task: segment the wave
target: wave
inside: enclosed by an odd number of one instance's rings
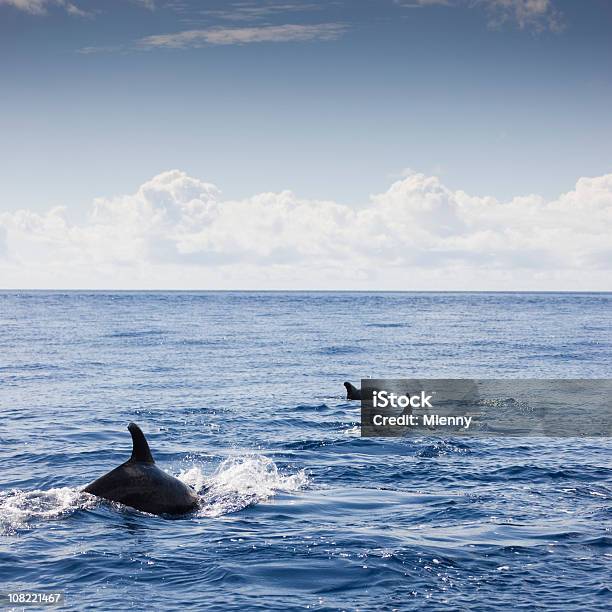
[[[422,458],[435,458],[446,455],[457,454],[471,454],[470,446],[457,442],[452,442],[443,440],[427,446],[416,453],[416,456]]]
[[[27,371],[52,370],[55,371],[66,369],[56,364],[48,363],[43,363],[36,362],[32,363],[12,364],[0,366],[0,372]]]
[[[109,338],[141,338],[151,336],[160,336],[166,334],[167,332],[162,330],[152,329],[145,329],[143,330],[131,330],[117,331],[106,334],[104,337]]]
[[[365,324],[365,327],[383,329],[388,328],[392,329],[393,328],[398,328],[409,327],[410,325],[404,322],[377,322]]]
[[[365,349],[357,344],[351,345],[337,345],[324,347],[316,351],[318,355],[329,356],[339,356],[344,355],[357,354],[365,352]]]

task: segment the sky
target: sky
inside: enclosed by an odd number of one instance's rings
[[[256,0],[226,1],[155,0],[0,0],[0,288],[484,290],[612,290],[612,2],[606,0]]]

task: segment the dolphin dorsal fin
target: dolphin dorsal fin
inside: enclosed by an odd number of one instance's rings
[[[132,455],[129,461],[153,464],[155,463],[153,458],[147,441],[141,429],[135,423],[131,422],[128,426],[128,430],[130,431],[132,437],[133,445]]]

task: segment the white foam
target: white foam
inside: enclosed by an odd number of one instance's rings
[[[207,479],[201,468],[197,466],[194,466],[189,469],[183,471],[176,477],[189,486],[191,486],[199,494],[207,485]]]
[[[96,499],[83,493],[77,489],[64,487],[45,490],[24,491],[17,488],[0,492],[0,533],[14,533],[17,529],[28,529],[33,522],[58,518],[77,510],[92,507],[96,504]]]
[[[255,455],[226,458],[208,479],[197,465],[179,474],[179,479],[193,487],[198,492],[202,492],[202,509],[199,514],[206,516],[218,516],[243,509],[248,506],[271,497],[280,491],[295,491],[306,485],[308,480],[303,469],[292,475],[282,475],[274,462],[268,457]]]

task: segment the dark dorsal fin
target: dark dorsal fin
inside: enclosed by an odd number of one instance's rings
[[[128,426],[128,430],[130,431],[132,437],[133,445],[132,455],[129,461],[153,464],[155,463],[146,439],[141,429],[135,423],[131,422]]]
[[[361,400],[361,390],[356,388],[355,386],[350,383],[351,382],[345,381],[344,385],[347,391],[347,399],[352,400]]]

